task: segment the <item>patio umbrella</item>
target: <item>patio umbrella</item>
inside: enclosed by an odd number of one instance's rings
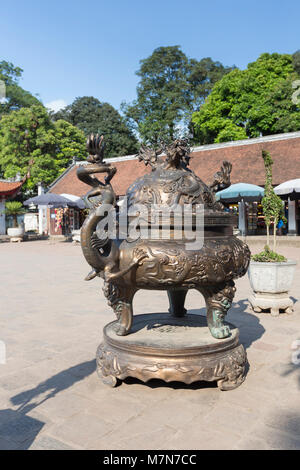
[[[78,207],[78,206],[77,202],[72,201],[63,196],[53,193],[48,193],[42,194],[38,196],[30,198],[22,203],[27,206],[32,204],[37,205],[42,205],[54,207]]]
[[[274,192],[278,195],[284,198],[290,197],[290,199],[300,199],[300,179],[295,179],[284,182],[274,188]]]
[[[63,193],[60,195],[76,203],[78,208],[81,209],[85,209],[86,207],[85,203],[84,202],[81,197],[66,193]]]
[[[257,201],[261,199],[264,195],[264,189],[259,186],[251,184],[245,183],[238,183],[232,185],[229,187],[216,193],[216,199],[221,201],[228,202],[250,201]]]

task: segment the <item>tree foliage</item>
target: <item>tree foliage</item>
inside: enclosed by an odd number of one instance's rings
[[[82,160],[86,158],[86,140],[84,135],[82,131],[68,122],[61,119],[54,123],[55,131],[56,145],[56,149],[55,153],[57,161],[62,162],[64,167],[70,162],[70,158],[77,160]]]
[[[122,117],[114,107],[107,103],[101,103],[97,98],[85,96],[86,97],[76,98],[72,104],[52,115],[53,120],[63,119],[82,130],[87,137],[90,133],[104,135],[106,147],[105,157],[113,157],[127,155],[135,153],[138,147],[136,138],[126,124]]]
[[[199,143],[206,144],[255,137],[289,131],[295,131],[300,129],[299,112],[299,106],[292,103],[293,88],[291,84],[297,77],[294,69],[292,56],[287,54],[270,54],[264,53],[254,62],[249,64],[246,70],[235,69],[216,83],[211,93],[199,111],[194,113],[192,120],[195,137]]]
[[[68,166],[74,155],[81,159],[85,158],[86,154],[85,147],[85,138],[82,132],[70,124],[63,121],[52,122],[45,108],[41,106],[33,106],[29,108],[23,108],[17,111],[13,111],[9,114],[2,117],[0,129],[0,172],[2,177],[7,178],[14,178],[18,173],[23,177],[26,173],[31,162],[30,177],[24,185],[24,189],[34,189],[38,182],[49,184]]]
[[[19,67],[15,67],[12,63],[5,61],[0,61],[0,80],[4,81],[6,89],[6,99],[0,103],[0,117],[4,114],[6,114],[14,110],[17,110],[23,107],[29,107],[33,105],[41,105],[40,101],[34,96],[29,92],[20,87],[18,83],[22,75],[23,70]]]
[[[265,170],[265,181],[264,196],[261,203],[262,204],[266,227],[267,227],[267,246],[269,246],[269,229],[272,222],[274,225],[274,251],[276,247],[276,227],[280,217],[283,217],[283,208],[282,201],[279,196],[278,197],[274,191],[272,179],[272,169],[273,161],[269,152],[262,150],[262,157],[264,162]]]
[[[126,117],[132,126],[137,131],[144,142],[156,145],[161,141],[168,142],[187,131],[192,111],[198,108],[210,92],[214,83],[230,70],[218,62],[214,62],[211,58],[206,58],[199,61],[187,57],[181,50],[179,46],[158,47],[148,58],[140,61],[140,68],[136,73],[140,79],[137,89],[137,99],[131,104],[122,103],[122,109]]]
[[[188,79],[192,109],[195,111],[198,110],[210,93],[215,83],[221,79],[226,74],[237,67],[230,67],[224,66],[220,61],[213,61],[209,56],[208,58],[204,58],[199,61],[192,59],[190,60],[191,68]]]
[[[251,260],[258,262],[284,262],[288,260],[285,257],[270,249],[268,245],[266,245],[263,251],[257,254],[251,256]]]

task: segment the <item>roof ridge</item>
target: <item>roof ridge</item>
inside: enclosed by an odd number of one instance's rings
[[[300,131],[295,132],[285,133],[264,136],[240,140],[232,141],[228,142],[218,143],[203,145],[197,147],[193,147],[191,153],[196,152],[221,148],[241,146],[246,145],[250,145],[258,143],[268,142],[298,138],[300,138]]]

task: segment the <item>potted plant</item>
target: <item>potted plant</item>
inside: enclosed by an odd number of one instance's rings
[[[5,204],[6,209],[5,212],[6,216],[12,216],[13,218],[13,227],[7,229],[7,234],[12,238],[14,238],[20,241],[23,239],[24,231],[24,225],[18,225],[17,216],[23,214],[25,211],[23,207],[21,202],[14,201],[10,201]]]
[[[272,183],[272,169],[273,161],[269,153],[263,150],[262,155],[264,162],[266,175],[265,184],[265,193],[262,202],[263,209],[267,231],[267,243],[263,251],[256,255],[252,255],[248,272],[250,283],[254,293],[249,300],[255,312],[270,309],[272,316],[278,316],[280,309],[290,314],[293,310],[293,303],[288,294],[292,284],[296,265],[296,261],[288,260],[283,256],[276,252],[276,228],[279,221],[286,222],[283,211],[282,200],[275,194]],[[270,248],[270,226],[273,222],[273,249]]]

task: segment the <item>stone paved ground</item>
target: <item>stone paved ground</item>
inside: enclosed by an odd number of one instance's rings
[[[247,277],[237,281],[237,295],[228,319],[240,327],[241,339],[247,350],[250,367],[245,383],[234,391],[222,392],[212,384],[199,384],[188,386],[176,383],[167,385],[158,381],[145,384],[130,378],[118,388],[110,389],[98,380],[95,370],[95,350],[100,340],[102,327],[114,318],[104,299],[97,280],[84,283],[83,278],[88,270],[79,246],[68,243],[53,244],[45,240],[18,244],[0,243],[1,270],[0,293],[0,339],[5,342],[7,350],[7,364],[0,367],[0,449],[251,449],[300,449],[300,367],[291,363],[291,343],[300,338],[300,306],[296,303],[294,314],[274,318],[267,314],[255,314],[249,309],[247,301],[250,291]],[[165,293],[140,291],[135,298],[135,311],[141,313],[167,310],[167,297]],[[295,298],[299,297],[300,275],[300,248],[287,247],[280,250],[283,254],[298,260],[299,264],[291,295]],[[204,301],[195,291],[188,294],[187,305],[189,309],[203,312]]]

